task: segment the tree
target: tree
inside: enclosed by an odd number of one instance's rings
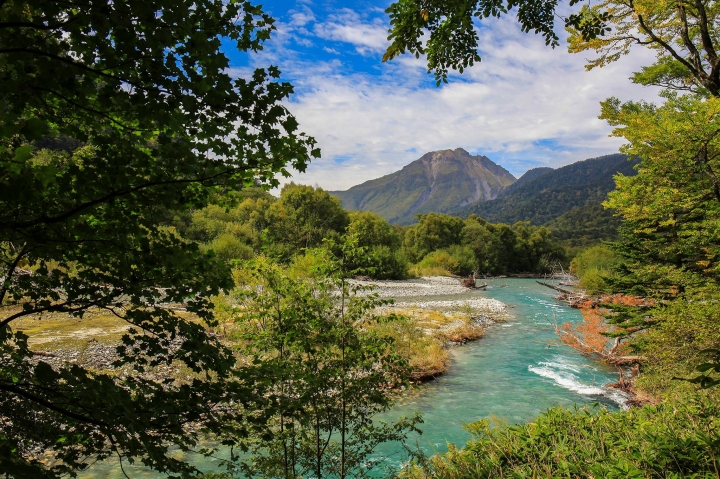
[[[260,257],[241,274],[241,284],[232,294],[237,302],[234,310],[244,354],[259,365],[256,388],[270,402],[277,405],[272,419],[261,436],[247,440],[252,454],[241,461],[243,471],[250,477],[362,477],[377,464],[368,457],[379,444],[388,441],[404,441],[408,433],[414,430],[419,417],[405,418],[389,424],[374,418],[392,405],[392,390],[402,383],[409,373],[406,362],[391,350],[391,339],[375,332],[371,326],[380,320],[372,311],[382,303],[373,297],[358,294],[363,287],[349,285],[345,278],[355,273],[348,270],[365,252],[357,247],[357,238],[349,237],[345,243],[332,245],[327,249],[310,251],[302,261],[313,266],[301,276],[289,276],[281,266]],[[340,253],[339,257],[332,256],[331,249]]]
[[[386,246],[392,248],[398,248],[400,245],[400,239],[399,235],[388,221],[376,214],[371,212],[350,212],[350,224],[347,230],[349,234],[357,235],[358,245],[361,247]]]
[[[397,0],[386,11],[390,17],[391,28],[389,38],[392,42],[383,56],[383,61],[388,61],[407,52],[416,56],[427,55],[428,72],[434,72],[438,86],[447,80],[449,69],[457,70],[461,73],[467,68],[480,61],[478,38],[475,21],[498,17],[516,11],[517,19],[524,32],[534,31],[545,39],[545,44],[554,47],[559,46],[559,38],[554,30],[556,19],[562,19],[567,27],[574,28],[584,40],[591,40],[606,33],[608,28],[606,23],[610,17],[605,12],[589,15],[585,9],[564,18],[557,15],[558,0]],[[570,7],[582,0],[569,0]]]
[[[541,272],[547,267],[550,262],[560,260],[564,257],[564,249],[552,242],[552,234],[547,228],[534,226],[527,222],[519,222],[513,225],[513,231],[515,232],[516,240],[514,255],[514,270],[519,271]]]
[[[359,246],[365,248],[367,252],[367,257],[363,259],[363,264],[358,266],[358,272],[379,279],[401,279],[407,276],[408,264],[400,249],[401,242],[399,233],[383,218],[373,212],[350,212],[350,223],[347,230],[348,234],[356,236]]]
[[[250,2],[135,0],[123,2],[0,1],[0,231],[0,362],[0,475],[34,478],[72,475],[90,461],[114,455],[141,462],[162,472],[188,474],[192,467],[165,454],[170,443],[187,450],[195,445],[199,434],[228,428],[235,410],[218,408],[231,400],[242,405],[260,400],[244,385],[233,355],[202,324],[213,322],[209,297],[231,284],[229,270],[161,224],[171,215],[206,206],[212,192],[232,190],[259,181],[277,185],[274,175],[289,166],[302,170],[314,155],[313,140],[297,133],[297,123],[281,103],[293,90],[289,84],[278,82],[277,68],[257,69],[247,78],[234,79],[227,73],[228,57],[219,49],[223,40],[243,52],[258,51],[273,29],[273,20]],[[131,326],[118,350],[116,366],[136,373],[113,375],[72,364],[52,367],[28,345],[28,337],[13,327],[17,320],[55,312],[82,319],[86,312],[99,310],[120,317]],[[194,374],[182,382],[150,374],[153,367],[163,364],[184,364]],[[183,303],[200,321],[191,321],[161,306],[166,303]],[[37,459],[47,450],[58,460],[49,465]],[[193,421],[200,427],[191,431],[186,426]]]
[[[324,238],[337,237],[344,232],[350,222],[348,214],[342,207],[340,200],[332,196],[323,189],[289,183],[282,188],[279,200],[270,207],[267,213],[269,224],[268,238],[273,242],[284,244],[288,247],[281,256],[287,261],[300,248],[315,248],[321,245]]]
[[[479,272],[492,274],[500,272],[499,267],[498,255],[501,245],[498,244],[491,230],[492,226],[485,221],[475,215],[471,215],[465,222],[464,226],[461,233],[462,240],[462,244],[472,249],[478,263]]]
[[[657,85],[667,89],[685,91],[720,96],[720,58],[717,53],[719,45],[716,30],[720,12],[720,7],[715,0],[676,0],[668,1],[640,0],[606,0],[593,5],[585,4],[577,16],[587,22],[603,23],[603,35],[590,38],[581,30],[571,28],[570,52],[579,52],[592,50],[598,53],[598,57],[588,62],[587,68],[601,67],[618,59],[629,52],[633,46],[643,46],[657,51],[657,60],[654,64],[644,67],[632,77],[632,81],[645,85]]]
[[[453,245],[459,244],[461,240],[460,236],[464,225],[462,219],[444,214],[431,213],[418,216],[418,224],[411,227],[406,231],[403,245],[409,256],[409,259],[414,262],[421,260],[424,256],[433,251]]]
[[[720,151],[718,114],[720,110],[720,100],[714,97],[705,99],[693,95],[679,96],[668,94],[666,104],[660,107],[642,102],[621,103],[613,98],[604,103],[602,117],[616,127],[613,134],[630,140],[623,151],[641,158],[637,176],[616,176],[617,190],[611,193],[605,205],[615,210],[627,222],[621,230],[623,238],[616,246],[624,258],[624,289],[636,285],[649,293],[672,296],[684,291],[714,291],[720,286],[719,239],[716,226],[720,217],[720,163],[717,158]]]

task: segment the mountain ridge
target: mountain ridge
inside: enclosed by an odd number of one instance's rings
[[[508,171],[485,156],[479,155],[471,155],[461,148],[429,152],[395,172],[376,179],[367,181],[344,191],[329,191],[330,194],[341,199],[344,208],[351,210],[373,211],[394,224],[409,224],[413,222],[417,214],[433,212],[446,212],[454,208],[465,206],[480,200],[484,201],[495,198],[503,189],[517,180]]]
[[[496,198],[490,201],[478,202],[450,210],[448,213],[463,217],[475,214],[491,222],[499,222],[512,224],[518,221],[528,221],[536,225],[542,225],[560,216],[576,207],[582,207],[601,203],[610,191],[615,188],[614,175],[620,173],[630,176],[635,174],[634,166],[638,160],[628,161],[628,156],[618,153],[580,161],[543,173],[522,184],[507,189]]]

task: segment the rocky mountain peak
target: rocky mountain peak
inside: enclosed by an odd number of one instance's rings
[[[413,222],[417,214],[432,212],[443,212],[475,202],[494,198],[505,188],[516,180],[509,172],[486,157],[479,155],[472,155],[462,148],[429,152],[395,173],[356,186],[346,191],[330,192],[342,200],[345,208],[352,210],[374,211],[394,223],[404,224]]]

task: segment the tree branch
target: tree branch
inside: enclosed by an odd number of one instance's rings
[[[58,406],[48,400],[30,393],[14,385],[5,384],[0,381],[0,390],[7,392],[16,394],[58,413],[76,420],[101,427],[108,427],[108,424],[90,417],[85,416]]]
[[[33,54],[50,58],[87,71],[108,78],[124,83],[126,83],[144,91],[151,91],[170,95],[173,92],[158,88],[149,88],[127,79],[125,79],[71,60],[68,58],[43,51],[30,48],[7,48],[5,49],[0,49],[0,54],[5,53],[24,53]]]
[[[26,248],[28,243],[25,243],[16,257],[9,267],[6,275],[3,281],[2,287],[0,290],[0,305],[2,305],[4,299],[9,287],[9,284],[16,269],[19,263],[24,256],[27,252]]]
[[[29,310],[24,310],[0,321],[0,328],[7,326],[11,322],[19,318],[24,316],[46,312],[73,312],[88,308],[97,304],[97,302],[93,302],[82,306],[66,308],[69,303],[64,303],[60,305],[55,305],[37,309]]]
[[[703,47],[706,52],[714,70],[718,59],[716,51],[708,29],[708,23],[707,12],[703,3],[702,0],[695,0],[695,6],[698,11],[698,17]]]
[[[698,73],[694,66],[683,57],[676,52],[669,44],[657,36],[647,25],[642,15],[638,13],[632,0],[628,3],[637,16],[640,25],[642,29],[653,41],[661,46],[674,58],[688,68],[695,77],[698,78]]]
[[[149,188],[166,185],[196,183],[202,183],[219,177],[228,174],[231,170],[226,170],[219,173],[204,178],[194,179],[177,180],[157,181],[148,183],[124,190],[114,191],[94,200],[84,203],[58,216],[52,217],[48,217],[44,216],[30,221],[13,223],[4,223],[0,222],[0,228],[14,228],[12,229],[33,227],[42,224],[50,224],[62,222],[87,209],[109,201],[114,198],[122,197]]]
[[[45,25],[37,23],[29,22],[0,22],[0,29],[5,28],[31,28],[39,30],[55,30],[64,27],[73,23],[78,19],[74,16],[72,19],[65,22],[51,25]]]
[[[698,72],[701,72],[706,75],[702,67],[702,58],[697,48],[690,38],[687,17],[686,7],[680,3],[677,7],[680,15],[681,21],[680,35],[686,48],[692,56],[695,66]]]

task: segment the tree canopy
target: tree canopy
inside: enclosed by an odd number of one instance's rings
[[[579,0],[568,0],[568,8],[581,4],[579,9],[563,17],[558,14],[562,3],[558,0],[397,0],[387,10],[391,20],[390,44],[382,60],[387,61],[407,52],[416,56],[427,55],[428,71],[434,72],[438,85],[447,79],[450,70],[463,70],[481,60],[475,22],[514,13],[523,31],[539,33],[550,47],[560,46],[560,39],[554,29],[559,19],[570,33],[570,52],[579,52],[591,50],[598,53],[598,57],[589,61],[588,68],[603,66],[620,58],[636,46],[650,47],[657,52],[657,62],[643,68],[633,76],[633,81],[646,85],[657,85],[667,88],[705,93],[716,96],[720,95],[720,60],[718,56],[718,42],[715,27],[720,8],[716,0],[606,0],[596,3]]]
[[[232,78],[222,46],[250,53],[259,50],[273,29],[273,19],[249,2],[195,1],[6,1],[0,2],[0,222],[0,347],[2,354],[0,407],[4,419],[0,428],[0,474],[34,478],[73,474],[91,459],[112,456],[140,461],[165,473],[187,473],[192,468],[165,454],[170,443],[184,449],[193,446],[200,432],[228,428],[228,417],[219,420],[218,405],[233,400],[237,403],[256,400],[235,377],[235,359],[201,323],[212,323],[210,296],[232,283],[229,269],[163,224],[174,214],[205,206],[213,192],[226,192],[258,181],[276,185],[275,175],[292,166],[302,171],[317,151],[312,140],[297,131],[297,123],[281,103],[293,90],[289,84],[280,82],[277,68],[257,69],[244,78]],[[62,313],[81,318],[91,310],[121,317],[130,326],[119,349],[115,367],[133,374],[108,375],[70,364],[51,367],[14,324],[22,318]],[[177,384],[150,374],[158,365],[182,363],[191,373],[188,380]],[[182,302],[198,320],[190,320],[163,305]],[[38,452],[52,450],[56,460],[50,466],[38,460]],[[200,426],[193,432],[185,427],[193,421]]]

